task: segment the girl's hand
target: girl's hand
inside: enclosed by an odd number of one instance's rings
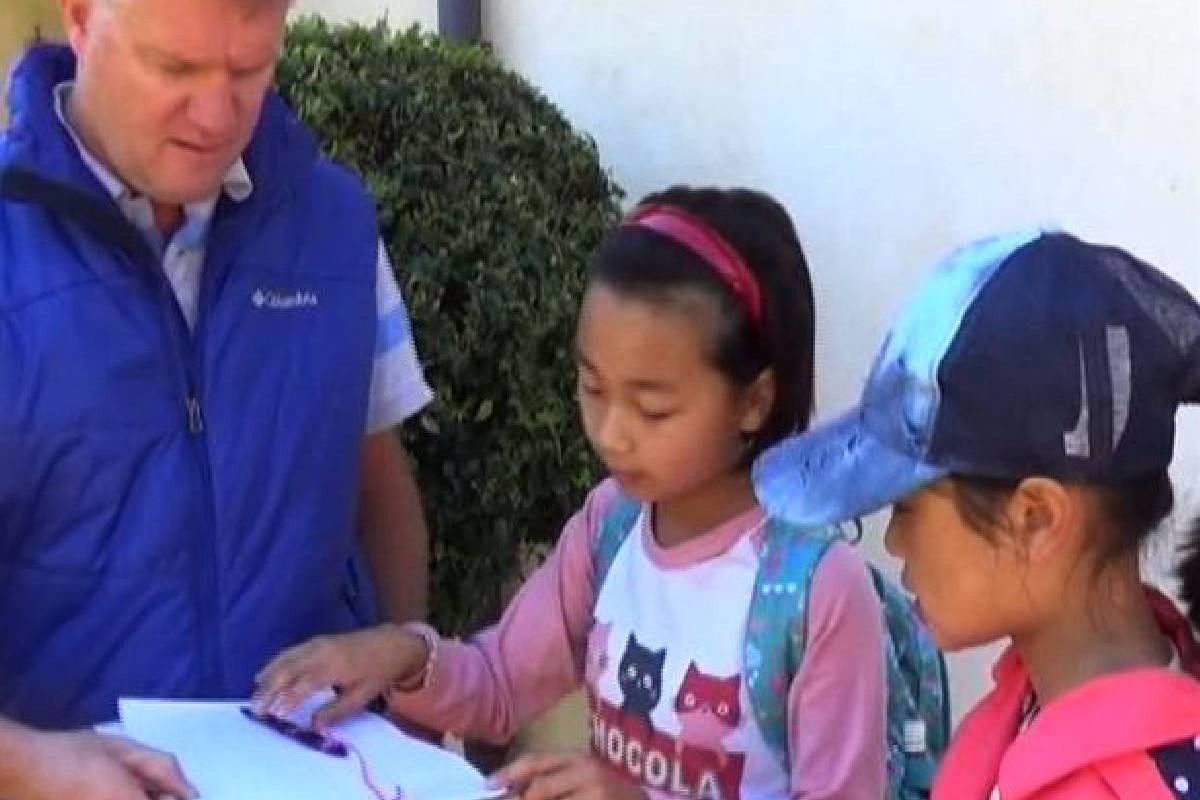
[[[509,765],[490,778],[493,785],[507,787],[522,800],[638,800],[645,800],[646,796],[640,787],[621,777],[605,766],[589,750],[569,753],[527,755]]]
[[[389,688],[408,682],[421,673],[429,655],[424,638],[395,625],[386,624],[335,636],[319,636],[285,651],[270,662],[256,677],[257,688],[252,703],[261,712],[286,716],[312,694],[332,686],[338,695],[313,713],[313,728],[324,727],[361,710]]]

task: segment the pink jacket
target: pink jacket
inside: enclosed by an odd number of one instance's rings
[[[1189,800],[1200,797],[1200,655],[1189,625],[1170,601],[1154,590],[1148,590],[1157,618],[1180,654],[1187,675],[1165,669],[1140,669],[1103,676],[1075,689],[1043,708],[1031,726],[1018,735],[1022,707],[1031,690],[1030,678],[1019,655],[1012,648],[996,663],[994,690],[972,710],[956,731],[935,783],[933,800]]]

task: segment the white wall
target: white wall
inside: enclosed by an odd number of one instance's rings
[[[1002,3],[866,0],[781,3],[776,0],[546,3],[535,0],[506,0],[486,5],[484,29],[502,58],[547,93],[577,126],[595,135],[603,158],[632,197],[674,182],[746,184],[770,190],[790,207],[808,251],[817,290],[819,410],[830,413],[853,401],[885,325],[918,277],[948,247],[988,232],[1034,220],[1055,220],[1084,236],[1124,244],[1200,292],[1200,5],[1193,0],[1142,3],[1125,0],[1006,0]],[[952,658],[956,708],[961,713],[986,685],[990,652]],[[1200,420],[1190,413],[1181,443],[1180,495],[1195,494],[1200,484]],[[867,545],[878,556],[878,538]]]
[[[1194,0],[1007,0],[991,3],[950,0],[814,0],[810,2],[685,0],[547,2],[543,0],[498,0],[484,4],[484,32],[502,59],[544,90],[577,126],[596,137],[602,157],[632,198],[674,182],[752,185],[772,192],[785,202],[797,221],[814,272],[819,308],[819,409],[828,414],[852,402],[886,323],[924,270],[950,247],[983,234],[1033,221],[1053,220],[1086,237],[1125,245],[1200,293],[1200,5]],[[1176,475],[1182,507],[1200,505],[1200,414],[1183,415]],[[991,653],[974,653],[952,658],[956,709],[960,712],[986,687]],[[867,548],[879,558],[876,536]]]

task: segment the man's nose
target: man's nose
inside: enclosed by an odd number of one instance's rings
[[[212,75],[196,88],[189,101],[188,112],[189,121],[198,128],[207,136],[222,138],[229,135],[237,121],[237,99],[232,82],[225,75]]]

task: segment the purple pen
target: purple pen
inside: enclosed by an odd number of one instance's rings
[[[240,710],[245,717],[270,729],[305,747],[327,755],[346,758],[349,754],[344,744],[315,730],[298,725],[286,719],[271,714],[258,712],[244,705]]]

